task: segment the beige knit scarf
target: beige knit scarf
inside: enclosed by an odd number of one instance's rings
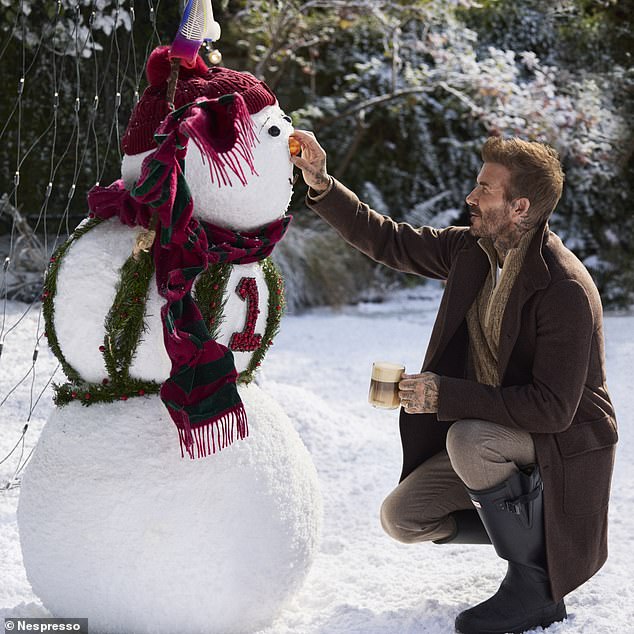
[[[526,233],[521,239],[517,247],[508,251],[496,285],[497,254],[490,238],[481,238],[477,242],[487,255],[490,263],[490,272],[476,298],[467,313],[467,323],[470,341],[470,355],[477,382],[497,387],[502,383],[497,368],[500,333],[503,315],[512,289],[523,264],[528,247],[537,230],[536,227]]]

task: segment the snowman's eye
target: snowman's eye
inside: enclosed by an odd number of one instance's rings
[[[292,120],[290,116],[286,115],[284,115],[283,118],[286,122],[291,123],[292,123]]]
[[[268,132],[271,136],[276,137],[280,135],[281,131],[279,127],[277,126],[271,126],[268,130]]]

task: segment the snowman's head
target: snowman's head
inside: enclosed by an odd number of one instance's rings
[[[195,101],[216,100],[226,94],[236,94],[253,135],[246,152],[237,130],[244,126],[231,118],[235,108],[228,107],[226,112],[220,105],[214,105],[217,111],[207,118],[207,125],[198,127],[203,143],[191,138],[185,159],[185,176],[193,197],[195,218],[236,230],[253,230],[284,216],[292,191],[292,169],[288,141],[293,129],[290,120],[281,109],[269,88],[250,74],[217,67],[209,69],[199,57],[192,69],[181,67],[174,102],[176,108]],[[155,150],[154,133],[169,111],[165,97],[169,70],[168,47],[160,47],[151,54],[146,71],[150,85],[135,108],[122,141],[123,151],[122,176],[129,189],[139,177],[143,160]],[[207,145],[217,147],[224,168],[222,177],[205,149]]]

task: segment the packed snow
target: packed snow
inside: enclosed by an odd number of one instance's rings
[[[263,634],[446,634],[452,632],[456,613],[492,595],[506,568],[490,546],[398,544],[383,533],[377,516],[381,502],[397,482],[401,466],[397,411],[377,410],[366,404],[372,361],[381,360],[403,363],[409,372],[418,371],[431,330],[440,295],[440,288],[432,284],[395,293],[390,302],[320,310],[284,317],[280,332],[262,367],[258,385],[285,409],[315,462],[324,498],[324,524],[321,546],[304,586]],[[567,597],[568,621],[551,626],[549,633],[616,633],[631,632],[634,622],[634,530],[631,522],[634,499],[634,439],[630,420],[634,415],[634,392],[631,388],[634,363],[634,314],[608,314],[605,321],[608,382],[621,428],[610,513],[610,557],[601,572]],[[42,341],[34,371],[30,371],[37,330],[43,331],[37,304],[24,315],[28,305],[9,301],[0,313],[0,326],[6,339],[0,365],[0,460],[14,447],[32,410],[24,444],[0,465],[0,485],[10,483],[17,468],[36,443],[44,423],[53,409],[50,386],[42,393],[58,363]],[[0,492],[0,617],[49,616],[30,588],[23,566],[16,520],[19,487],[11,486]],[[62,381],[60,369],[53,380]]]

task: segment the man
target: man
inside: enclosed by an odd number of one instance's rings
[[[563,174],[556,152],[546,145],[514,139],[489,138],[482,149],[483,165],[469,196],[470,227],[415,228],[376,213],[326,172],[326,154],[310,132],[295,131],[303,152],[293,160],[309,186],[307,204],[355,247],[373,259],[398,270],[447,281],[421,374],[406,375],[400,383],[403,468],[399,484],[381,506],[381,522],[388,534],[402,542],[492,543],[498,555],[509,562],[507,572],[496,595],[456,617],[456,630],[465,634],[522,632],[566,618],[563,596],[594,575],[607,558],[607,509],[617,433],[614,412],[606,386],[601,302],[597,289],[584,266],[548,228],[548,219],[562,194]]]

